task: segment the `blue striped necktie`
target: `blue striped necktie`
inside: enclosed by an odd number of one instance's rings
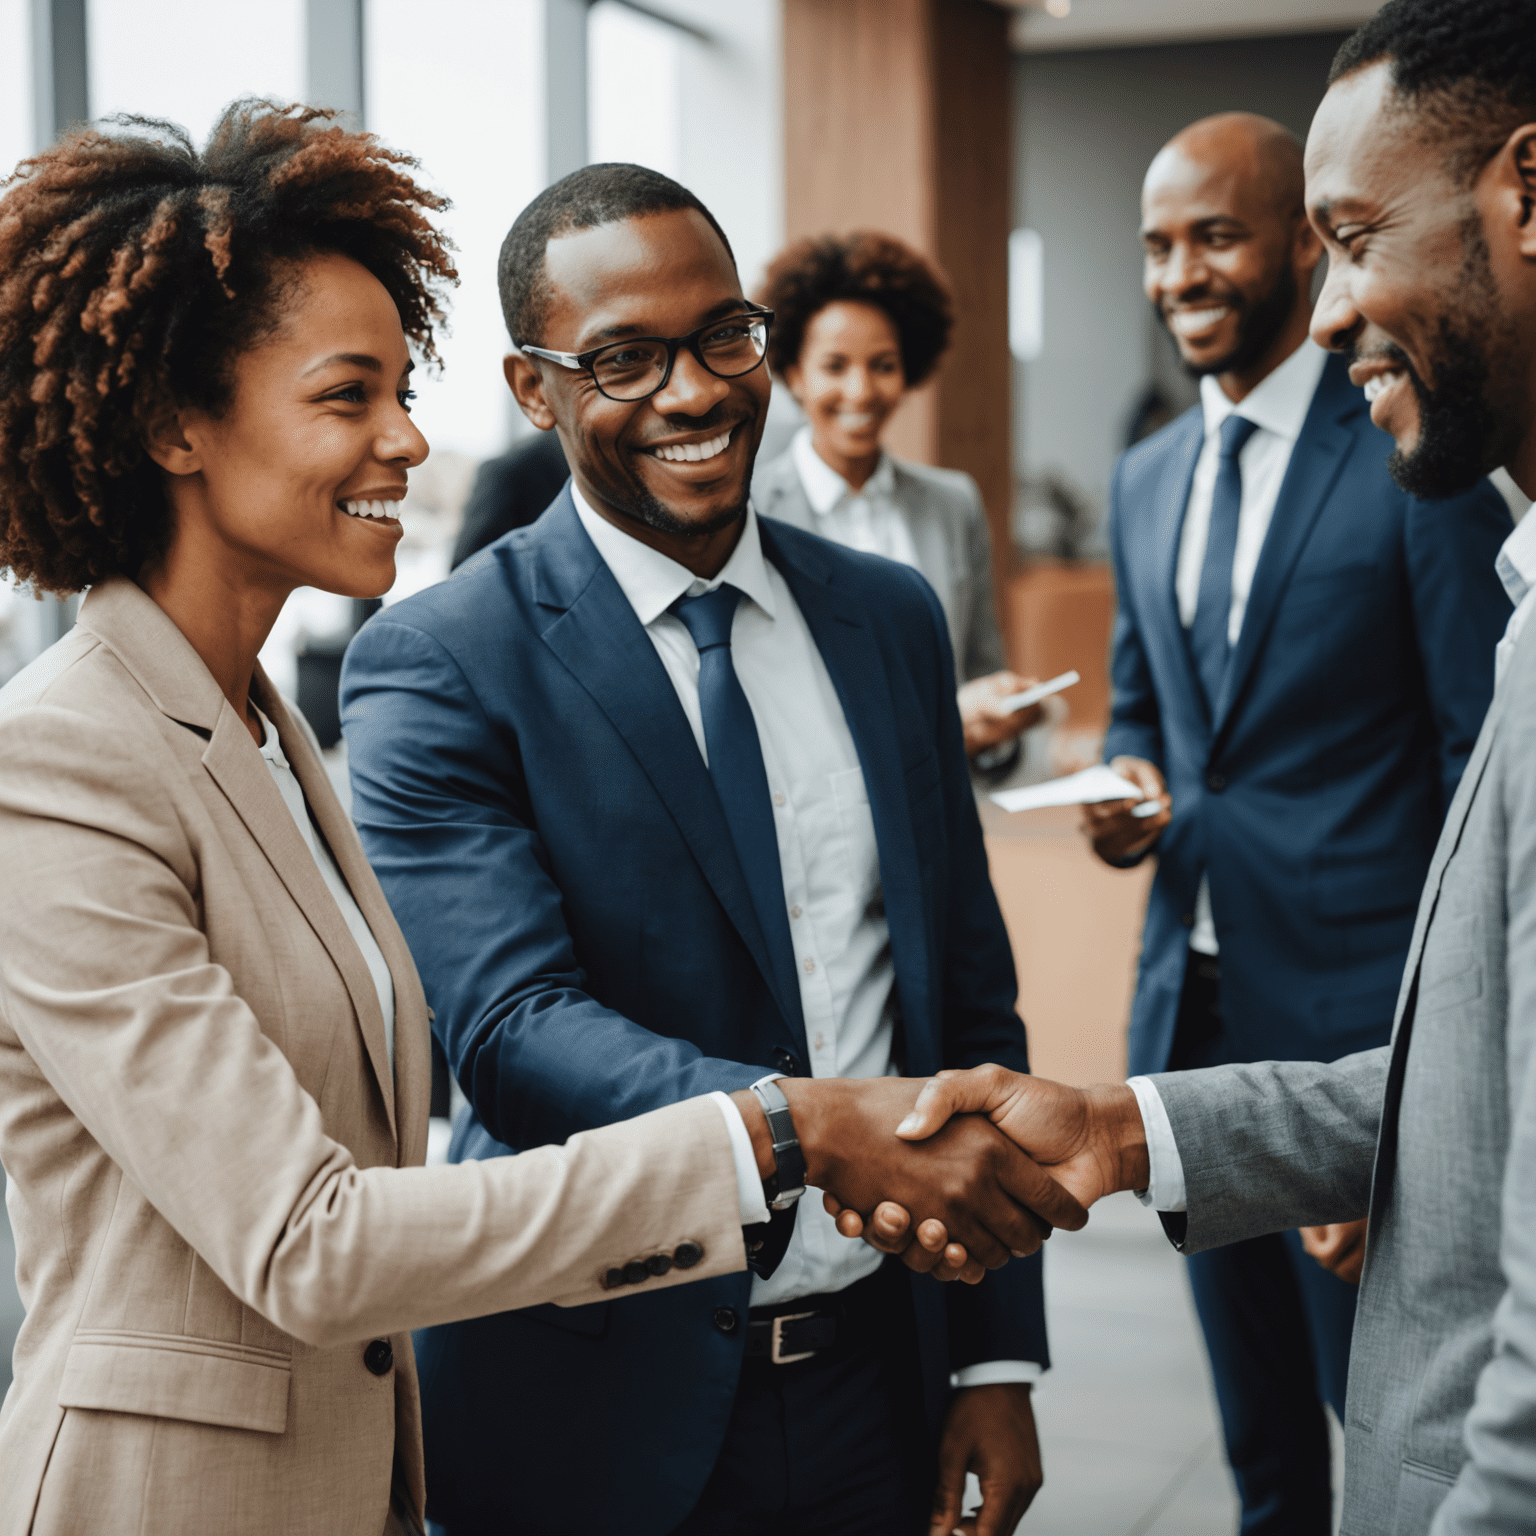
[[[791,1023],[799,1016],[799,995],[772,804],[756,722],[734,667],[731,649],[732,622],[742,592],[725,583],[716,590],[676,601],[672,609],[688,630],[699,652],[699,699],[709,769],[760,924],[785,1008],[791,1010]]]
[[[1239,454],[1258,424],[1232,413],[1219,428],[1219,455],[1205,555],[1189,642],[1212,719],[1216,714],[1230,656],[1229,630],[1232,599],[1232,581],[1242,499],[1242,484]]]

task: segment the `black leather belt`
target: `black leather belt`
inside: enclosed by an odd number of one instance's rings
[[[768,1357],[778,1366],[810,1358],[835,1343],[839,1335],[840,1318],[830,1312],[812,1311],[789,1312],[769,1318],[756,1318],[749,1321],[745,1352],[748,1357]]]

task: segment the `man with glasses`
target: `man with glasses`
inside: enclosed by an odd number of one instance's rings
[[[796,1136],[883,1168],[897,1137],[796,1121],[796,1077],[886,1080],[993,1060],[1027,1070],[1010,949],[991,885],[969,781],[942,608],[915,571],[755,517],[747,493],[771,391],[763,360],[772,313],[746,302],[724,233],[692,194],[654,171],[612,164],[579,171],[541,194],[516,220],[500,257],[510,388],[534,427],[558,432],[573,478],[543,516],[468,560],[447,583],[386,610],[353,642],[342,683],[357,816],[369,852],[418,960],[450,1066],[471,1100],[450,1156],[493,1157],[711,1090],[760,1089],[776,1142],[772,1221],[748,1153],[741,1200],[753,1273],[647,1296],[643,1261],[616,1275],[612,1302],[570,1310],[548,1307],[428,1331],[420,1349],[431,1511],[451,1536],[517,1529],[560,1531],[894,1533],[956,1528],[967,1469],[982,1482],[981,1533],[1011,1532],[1041,1480],[1029,1388],[1047,1362],[1038,1259],[1007,1266],[973,1286],[938,1287],[841,1238],[815,1196],[794,1205]]]

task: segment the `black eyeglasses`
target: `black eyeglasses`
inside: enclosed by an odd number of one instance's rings
[[[642,400],[664,389],[670,378],[679,350],[686,347],[705,370],[720,378],[735,378],[751,372],[763,362],[773,311],[751,304],[745,311],[712,321],[687,335],[675,338],[637,337],[575,354],[521,344],[520,351],[591,375],[599,391],[607,398],[627,403]]]

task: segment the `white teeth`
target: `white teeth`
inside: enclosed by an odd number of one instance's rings
[[[1395,382],[1403,376],[1401,371],[1392,371],[1372,376],[1363,387],[1364,396],[1368,403],[1373,402]]]
[[[1177,334],[1188,335],[1201,331],[1217,323],[1230,312],[1230,306],[1223,305],[1196,309],[1177,310],[1169,321],[1172,328]]]
[[[709,459],[724,451],[730,442],[731,435],[730,430],[706,442],[664,446],[652,450],[654,456],[669,462],[695,462]]]
[[[398,507],[398,502],[374,499],[345,501],[340,504],[343,511],[350,516],[374,519],[388,520],[394,518]]]

